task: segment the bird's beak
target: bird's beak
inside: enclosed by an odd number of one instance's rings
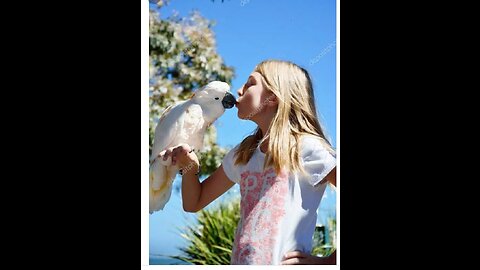
[[[225,109],[227,109],[231,108],[236,104],[236,100],[234,96],[231,93],[227,92],[226,93],[223,99],[222,100],[222,104]]]

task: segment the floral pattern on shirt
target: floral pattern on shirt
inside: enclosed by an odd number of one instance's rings
[[[288,174],[283,172],[276,176],[275,169],[271,168],[264,171],[263,173],[259,172],[244,171],[241,175],[240,187],[241,197],[241,218],[235,235],[235,239],[232,254],[232,264],[272,264],[272,255],[277,233],[280,222],[285,214],[285,200],[288,190]]]

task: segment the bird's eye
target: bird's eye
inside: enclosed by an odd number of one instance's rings
[[[215,100],[219,100],[219,97],[215,97]]]

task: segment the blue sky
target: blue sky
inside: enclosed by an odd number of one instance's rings
[[[232,82],[232,92],[237,97],[236,90],[241,87],[257,63],[267,59],[277,59],[291,61],[307,69],[313,81],[317,111],[326,132],[334,146],[336,146],[336,34],[335,25],[336,21],[335,0],[327,0],[291,1],[285,0],[225,0],[222,4],[221,0],[172,0],[161,10],[162,18],[172,15],[173,11],[178,11],[180,16],[187,16],[193,9],[198,10],[203,17],[217,22],[213,28],[217,44],[217,51],[223,58],[226,64],[234,67],[236,76]],[[185,226],[185,220],[195,221],[195,214],[187,213],[182,210],[180,193],[174,191],[171,199],[164,210],[150,216],[150,253],[161,254],[179,254],[176,248],[184,243],[175,227]],[[216,122],[218,142],[223,147],[233,147],[254,130],[256,126],[254,122],[237,119],[237,109],[233,108],[225,112]],[[327,188],[326,197],[321,200],[319,221],[324,221],[328,215],[334,215],[336,197],[334,192]],[[235,187],[230,193],[237,194],[239,189]],[[178,177],[173,185],[178,186],[180,182]]]

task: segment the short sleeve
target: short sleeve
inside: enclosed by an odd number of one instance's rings
[[[231,181],[235,183],[239,183],[241,178],[240,177],[239,167],[236,165],[234,165],[234,158],[235,152],[238,147],[239,146],[236,146],[227,153],[223,159],[222,163],[223,169],[226,175],[229,179]]]
[[[321,182],[336,165],[336,159],[318,139],[314,139],[308,138],[303,141],[302,146],[302,156],[303,164],[304,168],[308,175],[307,178],[309,183],[313,186],[315,186]]]

